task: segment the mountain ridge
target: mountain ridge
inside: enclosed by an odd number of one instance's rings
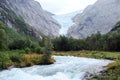
[[[120,7],[120,1],[118,0],[99,0],[93,5],[89,6],[84,10],[82,14],[76,14],[78,15],[74,17],[73,20],[75,24],[71,26],[73,27],[69,28],[67,35],[68,37],[72,37],[71,36],[75,38],[85,38],[92,35],[92,34],[96,34],[98,32],[102,33],[100,34],[105,34],[112,30],[113,29],[115,24],[119,21],[120,21],[120,13],[119,15]]]
[[[20,18],[18,19],[23,19],[24,22],[29,25],[32,30],[34,30],[35,33],[40,36],[42,35],[54,37],[54,36],[58,36],[59,34],[60,25],[59,25],[57,21],[52,18],[52,13],[50,13],[47,11],[43,10],[40,4],[41,3],[36,2],[38,1],[30,0],[3,0],[5,1],[1,1],[0,7],[1,6],[7,7],[5,8],[7,9],[14,13],[14,15],[11,15],[11,14],[6,17],[17,15],[16,16]],[[14,29],[16,28],[12,25],[14,24],[11,24],[11,21],[6,22],[8,23],[4,23],[6,24],[10,27]],[[30,28],[28,27],[27,27],[28,29]]]

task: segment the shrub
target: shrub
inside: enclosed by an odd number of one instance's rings
[[[120,60],[116,61],[107,65],[108,69],[114,69],[119,66],[120,66]]]
[[[35,50],[35,52],[39,54],[43,54],[44,52],[44,47],[37,47]]]
[[[53,64],[55,61],[51,56],[51,54],[43,54],[41,58],[41,64],[47,64],[45,65],[49,64]]]
[[[6,69],[10,66],[12,65],[12,60],[11,62],[10,58],[8,54],[0,53],[0,68],[2,69]]]
[[[22,56],[24,55],[17,53],[14,53],[10,54],[10,60],[13,62],[18,62],[18,63],[22,62]]]
[[[20,50],[25,48],[26,46],[25,42],[26,44],[25,40],[21,39],[17,39],[19,40],[14,40],[13,42],[9,44],[9,49],[14,50],[20,49]]]
[[[19,51],[19,54],[25,54],[25,52],[26,51],[23,50]]]
[[[31,52],[30,48],[26,47],[28,48],[25,48],[25,53],[27,53],[27,54]]]

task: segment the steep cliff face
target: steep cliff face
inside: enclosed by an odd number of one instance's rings
[[[92,34],[96,34],[94,33],[101,32],[103,34],[104,34],[112,30],[113,29],[115,24],[119,21],[120,21],[120,0],[99,0],[93,5],[89,6],[84,10],[82,14],[79,14],[74,17],[73,22],[74,20],[74,25],[68,30],[68,34],[66,35],[71,36],[75,38],[86,38],[86,37],[91,35]]]
[[[45,35],[53,36],[57,36],[59,33],[60,25],[53,19],[51,14],[46,11],[44,11],[39,3],[33,0],[7,0],[7,2],[10,7],[17,15],[18,16],[22,17],[25,21],[27,23],[33,27],[31,28],[33,28],[42,33]]]
[[[22,18],[18,17],[10,8],[12,8],[7,4],[7,0],[0,0],[0,22],[6,25],[16,31],[20,33],[21,34],[27,35],[32,37],[39,38],[40,36],[40,34],[29,25],[26,23],[25,22]]]

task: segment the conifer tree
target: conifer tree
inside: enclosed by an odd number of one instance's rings
[[[7,40],[6,31],[5,33],[4,29],[0,29],[0,50],[3,50],[7,49]]]

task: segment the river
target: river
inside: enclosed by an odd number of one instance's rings
[[[99,74],[99,72],[105,69],[104,66],[105,66],[111,62],[112,61],[106,60],[102,60],[86,58],[77,57],[63,56],[54,56],[54,57],[56,61],[54,64],[50,65],[46,65],[38,66],[40,65],[24,68],[14,68],[10,70],[5,70],[0,72],[0,80],[85,80],[93,75],[90,74]]]

